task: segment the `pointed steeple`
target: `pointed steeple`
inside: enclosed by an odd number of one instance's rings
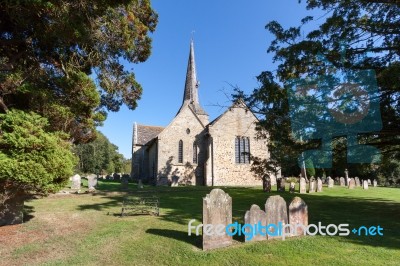
[[[186,77],[184,93],[182,106],[189,103],[196,113],[196,114],[203,115],[207,115],[200,105],[198,95],[199,81],[197,80],[195,60],[194,51],[194,44],[193,39],[191,39],[190,48],[189,58],[188,63]]]

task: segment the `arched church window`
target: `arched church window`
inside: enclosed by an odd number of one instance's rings
[[[193,145],[193,163],[197,164],[198,162],[198,147],[196,142],[194,142]]]
[[[183,141],[181,140],[179,141],[178,156],[178,161],[179,163],[183,163]]]

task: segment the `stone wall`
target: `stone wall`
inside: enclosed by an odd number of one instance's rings
[[[158,184],[165,184],[169,182],[174,184],[181,183],[196,185],[203,185],[203,178],[204,174],[203,168],[205,158],[204,131],[204,127],[197,117],[187,105],[184,105],[181,109],[178,115],[173,120],[160,134],[158,138],[158,160],[157,164],[158,174]],[[198,148],[198,162],[193,164],[193,143],[196,141]],[[183,140],[183,163],[178,162],[179,141]]]
[[[242,105],[235,105],[227,110],[227,111],[208,126],[208,132],[210,136],[208,139],[208,150],[209,157],[206,163],[206,179],[207,185],[222,186],[220,185],[237,186],[257,186],[262,185],[262,181],[258,179],[250,170],[252,164],[235,163],[235,139],[237,136],[250,138],[250,151],[251,155],[263,158],[267,158],[268,154],[266,143],[262,140],[256,140],[256,135],[255,124],[257,120],[253,114]]]

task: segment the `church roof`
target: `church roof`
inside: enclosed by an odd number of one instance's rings
[[[161,133],[164,128],[164,127],[157,126],[139,125],[138,123],[137,128],[137,142],[134,144],[139,145],[144,145],[156,137],[157,137],[157,135]]]
[[[233,102],[233,103],[230,107],[226,109],[224,113],[223,113],[217,117],[206,126],[212,126],[218,122],[225,114],[233,108],[243,108],[250,111],[254,116],[258,121],[258,119],[250,110],[245,103],[241,98],[240,98]]]

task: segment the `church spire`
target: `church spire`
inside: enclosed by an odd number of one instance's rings
[[[191,40],[189,57],[187,69],[185,85],[184,91],[183,102],[182,107],[186,103],[188,103],[194,110],[197,114],[202,115],[207,115],[200,105],[198,95],[199,81],[197,80],[195,60],[194,51],[194,43],[192,38]]]
[[[193,39],[191,39],[190,48],[189,58],[188,63],[186,77],[184,93],[183,102],[188,101],[191,103],[198,103],[198,90],[199,84],[197,79],[194,52],[194,46]]]

